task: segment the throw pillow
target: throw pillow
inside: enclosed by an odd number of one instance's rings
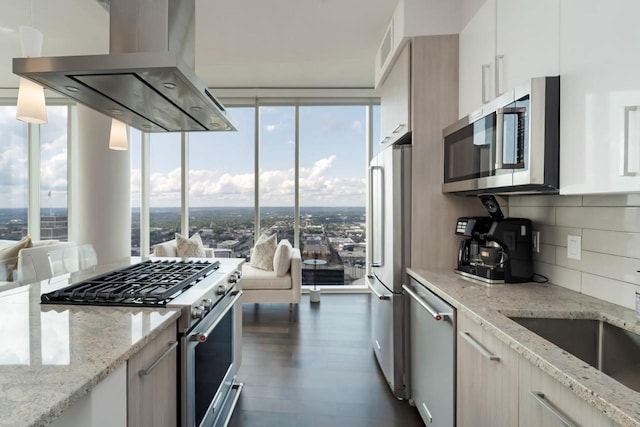
[[[184,236],[178,233],[175,233],[176,245],[177,256],[185,258],[186,257],[206,257],[203,244],[199,233],[196,233],[188,239]]]
[[[7,281],[14,281],[14,272],[17,266],[19,253],[21,249],[31,246],[31,240],[30,236],[27,236],[11,245],[4,246],[0,251],[0,269],[2,272],[0,280]]]
[[[278,244],[274,255],[273,262],[273,269],[278,277],[286,275],[289,270],[291,262],[291,256],[292,246],[287,239],[282,239]]]
[[[251,265],[256,268],[268,271],[273,271],[273,260],[276,249],[276,240],[277,238],[275,234],[268,236],[262,234],[256,243],[253,249],[251,259]]]

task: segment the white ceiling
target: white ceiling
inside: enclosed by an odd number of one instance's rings
[[[196,0],[196,73],[208,86],[217,87],[374,87],[374,55],[398,0]],[[31,25],[43,32],[44,38],[42,56],[84,55],[108,53],[108,13],[94,0],[0,0],[0,87],[16,88],[19,80],[11,71],[11,58],[21,56],[18,26]]]

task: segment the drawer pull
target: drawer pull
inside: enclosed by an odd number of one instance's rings
[[[489,360],[498,362],[500,361],[500,357],[496,355],[489,352],[467,332],[459,331],[459,335],[463,338],[477,350],[484,357]]]
[[[394,134],[399,132],[404,126],[405,128],[405,125],[404,124],[400,124],[396,126],[392,132],[393,134],[394,132]]]
[[[177,341],[173,341],[168,344],[169,346],[162,355],[147,368],[139,370],[138,374],[140,377],[150,375],[155,368],[175,349],[179,346]]]
[[[550,413],[558,419],[563,426],[570,427],[576,427],[576,425],[567,419],[567,417],[563,414],[548,401],[545,396],[544,393],[536,391],[531,391],[530,394],[536,401],[539,404]]]
[[[422,406],[426,413],[429,420],[429,423],[433,423],[433,418],[426,404],[423,401]]]

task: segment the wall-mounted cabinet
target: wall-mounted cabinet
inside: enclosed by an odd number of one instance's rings
[[[411,130],[410,116],[411,88],[411,43],[404,46],[401,52],[380,88],[380,100],[381,104],[380,117],[380,127],[382,139],[381,144],[390,144]]]
[[[457,34],[459,30],[459,21],[461,0],[399,0],[390,19],[389,23],[380,43],[375,60],[375,87],[380,87],[402,50],[412,37],[424,35]]]
[[[640,44],[640,32],[636,26],[640,16],[640,2],[633,0],[613,0],[605,2],[594,0],[561,0],[562,27],[560,41],[561,67],[561,141],[560,194],[620,193],[640,191],[640,57],[636,53]]]
[[[538,1],[518,0],[487,0],[464,27],[460,33],[459,118],[463,117],[508,90],[533,77],[559,75],[559,16],[560,0],[542,0]]]

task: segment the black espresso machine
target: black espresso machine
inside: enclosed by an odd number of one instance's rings
[[[532,252],[532,225],[530,219],[516,218],[505,218],[495,197],[481,194],[480,198],[490,216],[486,217],[461,217],[457,221],[455,234],[468,237],[460,242],[456,272],[462,275],[483,281],[490,284],[499,283],[514,283],[531,281],[533,277]]]

